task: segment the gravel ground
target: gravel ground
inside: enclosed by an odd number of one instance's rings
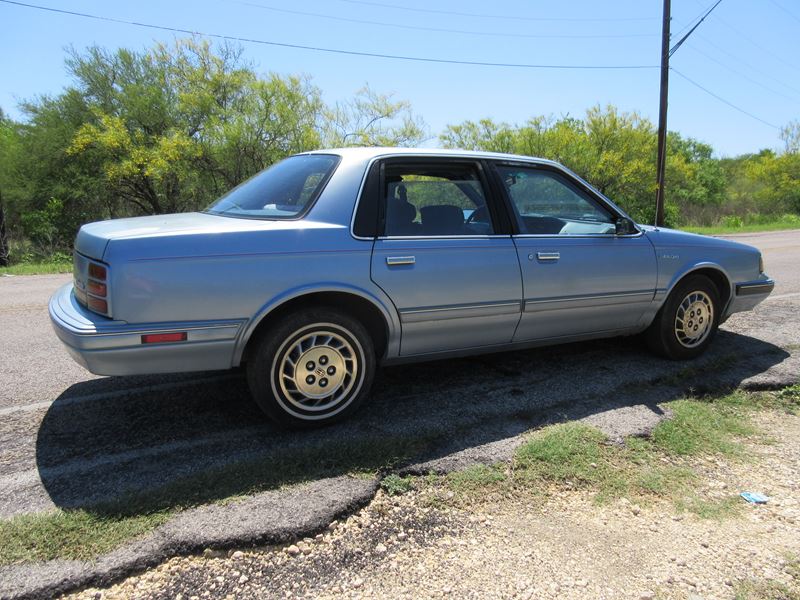
[[[707,520],[678,512],[666,502],[638,506],[625,499],[598,507],[588,491],[553,488],[543,502],[541,496],[490,498],[461,507],[431,508],[429,486],[396,498],[379,493],[371,504],[342,523],[334,523],[326,532],[293,545],[172,559],[155,569],[104,590],[89,589],[67,597],[73,600],[132,598],[183,599],[266,597],[363,598],[638,598],[732,598],[748,582],[779,584],[800,595],[800,579],[791,557],[800,558],[800,416],[760,412],[755,422],[770,434],[771,440],[746,443],[752,460],[733,462],[717,458],[698,459],[693,466],[702,476],[702,494],[709,499],[731,496],[741,490],[760,490],[771,497],[765,506],[741,505],[742,511],[722,520]]]
[[[705,357],[687,364],[656,359],[633,339],[618,339],[385,369],[377,377],[370,406],[339,427],[302,434],[279,431],[267,422],[252,403],[241,372],[95,378],[73,363],[56,339],[47,320],[46,303],[51,292],[70,279],[68,275],[0,278],[0,345],[0,518],[59,509],[82,508],[164,486],[251,463],[276,464],[309,451],[335,453],[338,448],[361,444],[373,448],[387,438],[416,442],[424,449],[410,458],[421,463],[405,467],[411,472],[446,471],[474,464],[508,459],[519,442],[519,435],[546,422],[585,418],[615,438],[648,431],[664,416],[657,403],[680,397],[688,390],[710,391],[740,386],[749,389],[775,388],[796,382],[800,371],[800,272],[795,268],[800,247],[797,232],[782,232],[739,238],[763,249],[769,273],[778,281],[774,294],[754,311],[730,318]],[[215,544],[230,531],[237,531],[238,540],[225,539],[225,543],[267,543],[305,534],[317,527],[307,517],[323,520],[361,505],[362,491],[342,477],[371,468],[360,459],[332,466],[319,477],[338,478],[347,493],[307,495],[304,512],[278,511],[279,520],[266,511],[247,511],[238,503],[187,512],[175,526],[160,527],[147,538],[123,546],[92,563],[65,561],[0,567],[0,597],[28,596],[92,583],[99,585],[177,552],[191,552],[200,544]],[[252,500],[282,506],[299,490],[279,486]],[[253,482],[243,481],[241,489],[227,489],[223,495],[246,493]],[[278,522],[282,529],[274,535],[268,524]],[[213,512],[214,530],[208,528],[208,513]]]

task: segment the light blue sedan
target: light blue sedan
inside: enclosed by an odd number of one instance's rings
[[[95,374],[115,375],[229,369],[245,364],[254,399],[269,416],[285,426],[306,427],[330,423],[352,413],[367,399],[377,365],[509,350],[644,332],[653,351],[672,360],[693,358],[706,350],[720,323],[735,312],[752,309],[774,289],[756,249],[739,243],[635,224],[619,207],[569,170],[553,162],[521,156],[459,151],[358,148],[312,152],[289,157],[235,188],[203,212],[103,221],[82,226],[75,241],[74,281],[54,294],[49,309],[55,331],[75,360]]]

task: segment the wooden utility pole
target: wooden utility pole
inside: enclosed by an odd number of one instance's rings
[[[2,199],[2,193],[0,190],[0,266],[4,267],[9,266],[10,251],[9,250],[6,231],[5,216],[4,207]]]
[[[666,154],[667,122],[669,70],[670,46],[670,30],[671,8],[670,0],[664,0],[663,11],[661,57],[660,102],[657,147],[657,181],[655,226],[664,226],[664,189]]]

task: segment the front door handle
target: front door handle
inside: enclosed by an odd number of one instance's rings
[[[536,252],[536,258],[540,261],[545,261],[552,262],[560,260],[560,252]]]
[[[388,266],[409,265],[415,265],[415,256],[396,256],[394,257],[386,257],[386,262]]]

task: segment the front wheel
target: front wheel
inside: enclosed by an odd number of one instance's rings
[[[682,360],[697,357],[705,351],[715,335],[719,324],[720,310],[719,294],[716,287],[706,276],[695,275],[686,278],[675,287],[657,315],[647,332],[648,345],[656,353],[674,360]]]
[[[319,427],[340,420],[355,411],[366,400],[374,375],[376,362],[372,339],[362,324],[347,315],[329,309],[319,308],[292,313],[264,335],[258,343],[254,355],[247,365],[248,382],[255,401],[268,416],[283,426],[295,428]]]

